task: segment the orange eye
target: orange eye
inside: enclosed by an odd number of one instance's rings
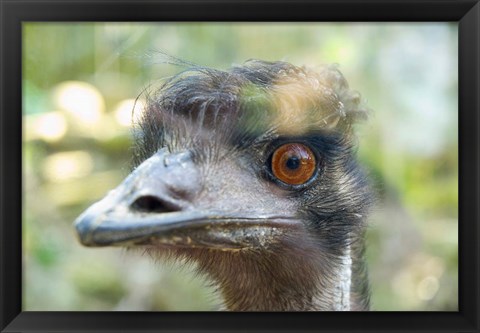
[[[313,176],[316,169],[316,158],[312,151],[305,145],[298,143],[288,143],[290,144],[285,144],[276,149],[272,156],[271,163],[271,169],[274,176],[286,184],[295,185],[300,185],[306,183]]]

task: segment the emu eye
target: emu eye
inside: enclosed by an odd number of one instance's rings
[[[274,176],[284,183],[291,185],[300,185],[305,183],[312,178],[316,170],[316,159],[314,153],[306,145],[299,143],[288,143],[277,148],[274,152],[271,159],[271,169]]]

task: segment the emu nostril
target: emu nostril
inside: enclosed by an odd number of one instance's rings
[[[163,213],[179,211],[180,208],[173,204],[169,202],[163,200],[157,197],[148,195],[137,198],[132,204],[131,208],[137,211],[153,213]]]

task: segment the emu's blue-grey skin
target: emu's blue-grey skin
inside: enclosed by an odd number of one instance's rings
[[[251,60],[226,72],[202,67],[192,68],[170,79],[157,92],[148,94],[148,103],[135,130],[134,170],[121,184],[77,219],[76,226],[80,240],[85,246],[115,246],[140,247],[161,256],[166,255],[195,261],[199,270],[214,281],[224,299],[226,309],[246,311],[251,310],[279,311],[286,310],[367,310],[369,306],[367,275],[363,259],[365,218],[372,201],[368,183],[356,161],[353,143],[352,125],[358,119],[365,118],[366,110],[361,106],[359,94],[349,89],[345,79],[335,66],[320,67],[317,71],[283,62],[268,62]],[[274,177],[270,164],[273,152],[281,145],[289,142],[307,145],[316,157],[316,170],[312,178],[302,185],[289,185]]]

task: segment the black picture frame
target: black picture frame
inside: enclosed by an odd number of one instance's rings
[[[134,0],[110,1],[0,0],[1,41],[0,182],[0,235],[1,239],[0,288],[0,332],[169,332],[220,331],[224,332],[271,331],[309,332],[313,331],[358,332],[390,331],[455,332],[480,332],[479,314],[479,269],[480,235],[479,230],[480,96],[480,3],[474,0],[388,1],[314,1],[300,0],[256,1],[186,0],[170,1]],[[21,58],[22,22],[30,21],[275,21],[399,21],[403,22],[436,21],[451,21],[459,24],[459,269],[459,312],[373,312],[281,313],[169,312],[22,312],[21,304],[22,270],[21,222],[22,206],[22,185]]]

